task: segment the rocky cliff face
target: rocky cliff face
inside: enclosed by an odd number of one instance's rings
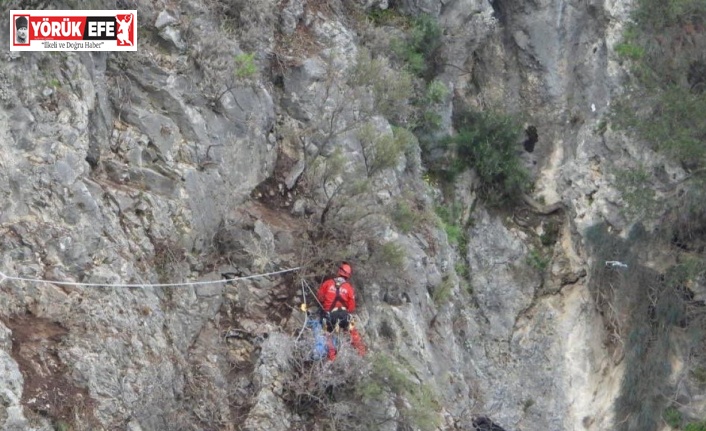
[[[291,400],[292,351],[303,323],[298,302],[338,258],[354,258],[360,295],[360,326],[370,350],[402,364],[407,380],[430,391],[433,420],[402,421],[411,396],[386,399],[369,410],[385,419],[376,429],[480,429],[492,422],[506,430],[605,430],[614,427],[613,407],[622,376],[621,362],[603,343],[609,336],[586,283],[590,261],[583,237],[585,228],[605,220],[618,232],[628,227],[618,210],[621,204],[607,167],[619,147],[627,157],[643,157],[618,132],[594,132],[621,87],[624,71],[613,52],[631,4],[611,0],[569,1],[450,0],[344,2],[303,0],[237,1],[164,2],[130,1],[92,6],[138,8],[140,47],[137,53],[6,53],[0,68],[0,164],[2,273],[12,277],[97,284],[89,287],[5,278],[0,287],[0,428],[8,430],[95,429],[126,430],[257,430],[322,429],[322,422]],[[386,164],[361,131],[367,126],[374,136],[390,136],[413,108],[405,98],[391,110],[384,102],[405,91],[403,87],[374,87],[395,69],[384,61],[370,80],[355,72],[370,50],[385,58],[380,50],[399,29],[366,24],[364,13],[391,7],[413,14],[429,13],[442,23],[444,43],[437,78],[452,90],[441,107],[443,128],[451,130],[451,115],[460,104],[521,114],[538,135],[535,151],[521,155],[535,182],[532,205],[507,213],[487,210],[476,196],[472,174],[459,180],[456,195],[466,209],[466,250],[450,247],[447,236],[429,217],[412,229],[401,228],[389,214],[397,201],[411,196],[421,213],[430,214],[441,193],[423,180],[417,141]],[[529,260],[540,241],[551,249],[550,260]],[[225,271],[255,277],[216,284]],[[338,413],[352,427],[363,420],[351,410]],[[257,275],[297,267],[302,270],[261,277]],[[6,21],[0,31],[0,44],[8,45]],[[170,287],[152,286],[161,283],[188,283]]]

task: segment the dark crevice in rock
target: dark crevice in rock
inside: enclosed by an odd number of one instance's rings
[[[481,416],[474,419],[472,423],[475,431],[509,431],[499,425],[493,421],[489,417]]]
[[[536,213],[543,215],[548,215],[565,208],[565,205],[561,202],[557,202],[553,204],[549,205],[543,205],[538,202],[525,193],[522,196],[523,201]]]
[[[528,153],[532,153],[534,151],[536,143],[538,142],[538,132],[536,126],[530,125],[525,131],[527,138],[523,143],[523,147]]]
[[[498,0],[494,0],[490,2],[494,12],[494,16],[503,26],[507,24],[507,19],[508,15],[505,8],[504,1]]]

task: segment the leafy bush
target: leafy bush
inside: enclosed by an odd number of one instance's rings
[[[616,421],[615,431],[655,431],[659,429],[666,414],[667,400],[664,394],[674,393],[674,388],[670,382],[672,371],[670,357],[674,354],[672,338],[675,326],[681,328],[695,339],[695,344],[703,343],[705,330],[702,319],[697,318],[700,311],[689,304],[689,296],[685,294],[685,284],[693,277],[701,273],[698,265],[685,261],[662,274],[643,266],[644,253],[658,246],[660,240],[637,224],[625,239],[610,233],[605,225],[597,225],[585,233],[594,264],[591,269],[589,289],[602,315],[607,332],[606,344],[614,357],[624,356],[625,369],[619,397],[615,401]],[[619,261],[626,264],[628,268],[623,268],[606,265],[605,261]]]
[[[546,256],[539,250],[533,249],[528,253],[526,260],[527,264],[533,268],[537,269],[538,271],[543,272],[548,266],[550,262],[550,258]]]
[[[358,53],[356,64],[351,73],[348,82],[352,87],[361,86],[370,88],[370,95],[373,101],[372,109],[381,114],[394,124],[403,124],[410,114],[410,101],[414,94],[414,87],[411,74],[404,70],[398,70],[392,67],[385,57],[373,57],[367,49],[361,48]]]
[[[362,126],[358,131],[358,135],[362,148],[362,152],[366,173],[369,178],[384,170],[392,168],[399,164],[402,156],[410,143],[406,140],[406,136],[399,134],[382,133],[372,125],[368,123]]]
[[[644,57],[645,51],[643,47],[626,42],[616,45],[615,50],[618,55],[632,60],[639,60]]]
[[[702,422],[688,424],[684,429],[684,431],[706,431],[706,421],[700,421]]]
[[[453,203],[449,205],[440,205],[435,208],[435,212],[439,218],[441,227],[443,228],[447,235],[448,240],[451,245],[460,245],[466,241],[465,236],[464,227],[460,225],[460,220],[462,208],[457,203]]]
[[[412,208],[406,201],[398,201],[393,208],[391,212],[392,221],[393,221],[395,225],[401,232],[406,234],[411,232],[427,219],[423,214]]]
[[[64,421],[60,420],[54,423],[54,427],[55,431],[71,431],[71,426]]]
[[[437,397],[428,385],[413,380],[410,376],[413,375],[410,370],[398,363],[391,357],[383,353],[377,353],[372,358],[372,372],[358,384],[357,392],[361,400],[379,402],[385,400],[391,395],[402,397],[408,401],[408,407],[403,403],[399,403],[398,408],[400,416],[396,419],[401,426],[406,429],[409,427],[432,431],[440,424],[440,418],[437,412],[439,408]]]
[[[257,70],[256,66],[254,62],[254,53],[242,53],[235,56],[234,60],[235,64],[235,68],[234,73],[235,77],[239,79],[251,79],[257,74]]]
[[[385,267],[394,272],[403,271],[406,257],[406,253],[403,247],[398,244],[391,242],[389,242],[375,248],[372,259],[377,267]]]
[[[680,193],[658,206],[654,201],[652,192],[636,183],[628,193],[626,201],[639,201],[634,215],[649,216],[658,210],[667,212],[666,233],[672,236],[677,243],[685,245],[706,231],[706,203],[704,188],[706,165],[706,146],[704,140],[706,129],[706,70],[703,66],[706,43],[703,38],[694,37],[697,28],[702,25],[706,16],[706,2],[702,0],[639,0],[634,11],[634,23],[624,33],[624,41],[614,49],[621,55],[632,60],[632,71],[635,79],[626,96],[614,103],[611,117],[615,125],[633,133],[654,150],[665,154],[678,163],[691,175],[685,180]],[[640,214],[638,206],[650,205],[646,214]],[[627,178],[645,183],[645,172],[638,172],[642,178]]]
[[[684,164],[689,169],[698,169],[706,164],[706,148],[703,144],[703,138],[706,134],[706,91],[697,85],[703,78],[699,72],[706,44],[701,39],[690,36],[706,17],[706,3],[702,0],[639,0],[633,16],[635,22],[625,32],[623,41],[615,47],[616,53],[633,61],[632,70],[637,79],[629,97],[624,98],[614,111],[616,124],[636,132],[656,149],[662,151]]]
[[[449,93],[449,90],[444,83],[438,80],[433,80],[428,84],[426,92],[426,100],[431,103],[442,103]]]
[[[457,134],[446,139],[444,143],[449,148],[453,155],[452,161],[445,166],[437,166],[432,168],[443,172],[445,178],[452,181],[465,169],[472,167],[476,170],[480,179],[479,195],[490,204],[502,205],[516,201],[522,193],[528,189],[529,175],[521,163],[518,150],[518,143],[521,130],[510,116],[489,112],[463,111],[454,118]]]
[[[401,27],[408,27],[410,24],[410,19],[406,16],[400,13],[391,7],[384,9],[373,7],[368,10],[367,15],[370,20],[376,25],[387,25]]]
[[[544,230],[540,237],[540,241],[543,246],[550,246],[554,245],[557,241],[560,234],[561,224],[555,220],[551,220],[543,225]]]
[[[683,420],[681,413],[675,407],[670,407],[665,410],[663,417],[664,420],[670,427],[678,429],[681,427]]]
[[[420,117],[415,126],[415,130],[426,132],[432,132],[440,129],[442,125],[442,117],[439,113],[443,103],[449,94],[449,90],[444,83],[438,80],[433,80],[427,86],[424,96],[417,99],[415,104],[417,105],[421,113]]]
[[[432,298],[433,302],[437,305],[441,305],[447,301],[451,297],[453,290],[453,282],[450,277],[446,276],[443,280],[438,286],[436,286],[432,292]]]
[[[616,178],[615,186],[620,192],[626,204],[622,209],[625,214],[630,217],[643,217],[651,214],[656,210],[655,192],[650,185],[651,177],[650,173],[641,167],[634,169],[617,170],[615,174]]]
[[[402,43],[397,43],[393,45],[393,49],[405,62],[412,73],[427,80],[431,80],[438,70],[440,63],[440,50],[442,46],[442,30],[438,22],[433,16],[426,14],[422,14],[414,19],[407,40]]]

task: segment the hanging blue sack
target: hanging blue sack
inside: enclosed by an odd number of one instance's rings
[[[328,348],[327,349],[326,336],[323,330],[321,323],[318,319],[310,319],[307,324],[311,327],[314,338],[314,344],[312,352],[312,360],[320,361],[327,358]]]

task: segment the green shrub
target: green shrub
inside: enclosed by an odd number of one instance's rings
[[[412,374],[410,369],[397,362],[391,357],[382,352],[372,355],[372,372],[368,377],[357,384],[357,393],[362,400],[373,401],[381,401],[391,394],[403,397],[408,401],[410,407],[405,407],[404,403],[400,403],[398,408],[402,417],[397,420],[401,425],[431,431],[440,425],[440,418],[437,412],[439,408],[438,398],[429,385],[416,382],[410,377]]]
[[[356,64],[349,78],[349,85],[369,87],[373,100],[373,109],[384,116],[393,124],[404,124],[410,114],[410,107],[409,103],[414,94],[413,78],[408,71],[392,68],[387,59],[383,57],[374,58],[368,50],[361,48],[358,53]]]
[[[234,74],[236,78],[241,79],[252,79],[257,73],[257,68],[254,62],[255,53],[242,53],[234,56],[235,67]]]
[[[394,43],[392,47],[396,54],[402,58],[411,72],[420,77],[430,80],[435,75],[440,63],[439,52],[442,45],[442,30],[437,20],[429,14],[423,14],[414,19],[406,41]]]
[[[546,256],[539,250],[533,248],[529,253],[526,259],[527,264],[533,268],[534,268],[541,272],[545,271],[548,266],[550,262],[550,258]]]
[[[633,60],[639,60],[644,57],[645,53],[645,49],[643,47],[629,43],[624,42],[616,45],[615,50],[619,56]]]
[[[465,262],[465,258],[464,256],[464,260],[456,263],[454,266],[456,272],[459,278],[463,279],[464,280],[468,280],[470,277],[470,269],[469,265]]]
[[[673,407],[668,407],[665,411],[663,415],[664,420],[670,427],[678,429],[681,427],[683,420],[681,413],[677,409]]]
[[[399,164],[402,156],[406,150],[405,146],[410,144],[402,136],[388,133],[382,133],[369,123],[362,126],[358,131],[358,138],[362,147],[362,152],[366,173],[369,178],[384,170],[392,168]]]
[[[441,116],[436,110],[430,109],[425,109],[422,114],[420,124],[418,125],[422,130],[432,132],[440,129],[443,123],[443,120]]]
[[[443,228],[447,235],[448,240],[451,245],[460,245],[464,240],[465,233],[463,227],[459,225],[461,210],[460,206],[454,203],[450,205],[441,205],[436,207],[435,211],[439,219],[441,227]]]
[[[376,7],[368,9],[367,16],[375,25],[387,25],[406,28],[410,26],[410,19],[406,16],[400,13],[390,6],[386,9],[380,9]]]
[[[442,282],[437,286],[435,288],[432,293],[432,299],[434,303],[438,306],[443,304],[451,297],[453,290],[453,283],[450,277],[445,277]]]
[[[59,420],[54,423],[54,427],[55,431],[71,431],[71,429],[70,425],[66,422],[62,420]]]
[[[502,205],[517,201],[520,195],[528,190],[529,174],[522,165],[518,151],[519,146],[520,128],[510,116],[489,112],[481,112],[463,111],[454,120],[457,135],[446,139],[445,144],[453,153],[453,160],[445,166],[435,168],[446,172],[446,178],[452,180],[465,169],[472,167],[476,170],[480,179],[479,195],[490,205]]]
[[[433,80],[428,84],[426,92],[426,99],[429,103],[433,103],[437,104],[443,102],[448,95],[449,94],[449,90],[444,83],[438,80]]]
[[[639,168],[633,169],[629,169],[619,170],[615,172],[616,181],[615,186],[620,193],[627,205],[621,209],[627,217],[642,217],[651,215],[656,210],[655,190],[650,186],[651,178],[650,173],[640,166]]]
[[[394,271],[401,271],[404,267],[406,256],[405,249],[398,244],[392,242],[388,242],[376,248],[373,254],[375,263],[380,266],[385,267]]]
[[[429,132],[433,132],[439,130],[444,122],[440,113],[439,113],[442,108],[442,101],[443,103],[450,92],[444,83],[438,80],[433,80],[427,86],[424,96],[417,99],[415,103],[419,109],[421,115],[415,127],[416,131]]]
[[[409,233],[418,225],[421,220],[421,216],[416,212],[405,202],[397,202],[392,211],[391,216],[395,225],[401,232],[406,234]]]
[[[674,353],[674,328],[679,327],[698,341],[693,344],[700,345],[703,341],[704,331],[703,320],[690,317],[684,295],[683,282],[699,271],[691,271],[692,264],[684,262],[684,267],[678,266],[662,273],[641,265],[643,253],[658,246],[661,240],[645,229],[637,223],[626,238],[611,233],[605,225],[596,226],[587,231],[585,235],[594,264],[591,269],[589,289],[603,317],[604,324],[609,333],[613,334],[614,345],[609,347],[616,355],[622,352],[625,369],[619,395],[615,403],[615,431],[657,431],[667,416],[668,399],[663,395],[675,392],[670,380],[673,372],[670,359]],[[612,259],[627,264],[628,268],[615,268],[604,264]]]
[[[701,367],[696,367],[695,369],[690,372],[691,376],[701,385],[706,384],[706,368],[699,366]]]
[[[613,110],[617,125],[635,132],[658,151],[662,151],[693,169],[701,168],[706,161],[706,149],[702,142],[706,129],[706,119],[702,113],[706,111],[706,90],[696,88],[695,84],[706,77],[698,76],[698,62],[703,60],[703,55],[706,45],[703,41],[690,44],[683,43],[684,34],[693,26],[698,26],[706,15],[706,2],[702,0],[639,0],[633,14],[634,24],[628,27],[623,36],[623,41],[614,48],[620,56],[634,60],[632,67],[634,75],[637,79],[634,88]]]
[[[684,431],[706,431],[706,421],[702,421],[700,422],[687,424],[684,429]]]
[[[555,220],[551,220],[544,225],[544,230],[540,237],[540,241],[543,246],[550,246],[554,245],[557,241],[560,234],[561,224]]]

